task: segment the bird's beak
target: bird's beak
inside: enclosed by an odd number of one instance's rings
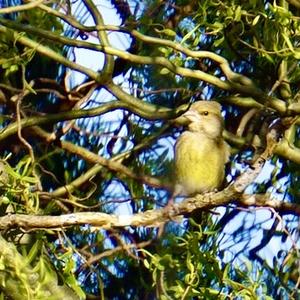
[[[173,121],[176,126],[187,126],[191,123],[196,121],[197,122],[201,121],[199,116],[198,113],[192,110],[188,110],[183,114],[175,119]]]
[[[192,110],[189,110],[183,114],[182,117],[183,117],[189,122],[187,123],[200,122],[200,115],[196,112]]]

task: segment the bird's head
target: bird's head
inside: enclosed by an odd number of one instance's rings
[[[212,138],[217,138],[222,135],[223,127],[223,119],[221,113],[221,105],[214,101],[200,101],[191,105],[190,109],[185,113],[182,116],[186,118],[188,122],[188,128],[190,131],[203,133]]]

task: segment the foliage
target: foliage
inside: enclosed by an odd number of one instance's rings
[[[10,249],[0,256],[1,297],[17,298],[20,293],[29,298],[72,299],[97,297],[104,299],[297,299],[299,295],[299,162],[299,55],[300,5],[295,0],[265,1],[219,0],[187,1],[54,1],[45,4],[40,1],[19,2],[6,0],[0,11],[0,101],[1,117],[0,212],[3,249]],[[212,210],[213,205],[204,205],[205,211],[177,212],[182,219],[172,219],[166,225],[162,208],[169,199],[174,179],[172,160],[175,140],[181,132],[179,115],[193,102],[211,98],[222,104],[226,130],[223,134],[233,150],[226,181],[233,183],[266,148],[268,133],[272,128],[276,130],[278,141],[271,158],[257,180],[248,182],[246,193],[236,195],[231,204]],[[34,223],[34,216],[55,217],[58,221],[69,214],[72,225],[51,226],[50,222]],[[82,214],[88,212],[100,213],[109,220],[100,224]],[[110,15],[119,22],[117,27],[106,20]],[[85,216],[85,222],[77,222],[76,216]],[[10,295],[13,285],[21,286]],[[111,226],[118,219],[120,226]]]
[[[265,299],[273,299],[267,295],[269,292],[264,282],[263,271],[256,271],[255,276],[254,266],[249,262],[244,262],[243,266],[233,267],[228,263],[220,264],[216,244],[216,240],[219,234],[215,231],[203,231],[200,225],[196,224],[191,220],[197,229],[193,232],[187,232],[181,237],[171,236],[167,242],[166,248],[159,251],[160,254],[153,254],[145,251],[149,258],[144,260],[145,266],[152,271],[153,281],[156,287],[157,295],[161,295],[161,299],[190,299],[194,297],[198,299],[226,299],[230,298],[255,299],[258,297]],[[250,273],[254,278],[249,277]],[[172,248],[172,252],[168,251]]]

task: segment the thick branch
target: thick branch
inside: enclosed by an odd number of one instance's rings
[[[155,209],[144,212],[131,215],[112,215],[104,213],[92,212],[82,212],[57,216],[12,215],[7,215],[0,218],[0,230],[5,230],[18,227],[24,230],[43,229],[60,229],[76,225],[83,225],[87,224],[104,229],[112,229],[118,227],[134,226],[135,227],[141,226],[152,227],[156,227],[167,221],[174,220],[178,217],[188,215],[196,209],[210,209],[215,207],[224,205],[237,200],[240,205],[249,206],[270,207],[280,212],[295,214],[300,216],[300,206],[295,204],[281,202],[281,201],[269,199],[268,196],[248,195],[243,195],[236,191],[235,186],[231,185],[226,189],[215,194],[199,195],[193,198],[187,198],[182,203],[174,205],[174,210],[168,212],[164,209]]]
[[[144,212],[131,215],[112,215],[104,213],[88,212],[76,213],[57,216],[41,216],[19,215],[8,215],[0,218],[0,229],[2,230],[16,227],[20,227],[25,230],[46,228],[59,229],[75,225],[81,225],[88,224],[106,229],[111,229],[115,227],[136,226],[144,226],[153,227],[158,226],[162,223],[180,216],[188,215],[193,211],[197,209],[207,209],[227,204],[233,201],[239,200],[242,205],[254,205],[263,206],[267,205],[276,209],[282,209],[288,211],[295,207],[292,213],[298,214],[300,210],[298,206],[283,203],[281,204],[277,201],[272,201],[266,198],[256,196],[242,195],[245,189],[255,178],[261,170],[266,159],[270,157],[274,148],[275,142],[272,134],[268,138],[267,148],[247,171],[240,176],[234,183],[222,191],[214,194],[210,194],[198,195],[192,198],[188,198],[178,204],[174,204],[174,209],[167,212],[165,209],[155,209]],[[258,199],[257,202],[252,199]]]
[[[283,140],[277,145],[275,149],[275,153],[279,155],[298,164],[300,164],[300,149],[294,146],[294,144],[289,143],[289,141],[285,139],[281,139]]]
[[[175,205],[174,210],[167,213],[164,209],[154,209],[141,213],[130,215],[120,215],[120,216],[94,212],[85,212],[69,214],[57,216],[10,215],[8,215],[0,218],[0,230],[18,227],[25,230],[46,228],[44,229],[58,229],[76,225],[81,225],[88,224],[105,229],[111,229],[115,227],[136,226],[144,226],[153,227],[158,226],[162,223],[181,215],[189,214],[196,209],[201,209],[210,208],[229,203],[236,194],[230,186],[230,188],[213,195],[199,195],[194,198],[188,198],[181,203]]]

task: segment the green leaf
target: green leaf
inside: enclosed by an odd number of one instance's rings
[[[150,265],[147,259],[144,259],[143,262],[146,268],[149,269],[150,269]]]
[[[223,43],[225,39],[223,35],[222,37],[214,41],[213,45],[215,46],[213,47],[218,47]]]
[[[242,12],[241,6],[237,6],[236,10],[235,11],[235,15],[234,20],[238,22],[241,20]]]
[[[159,73],[162,75],[166,75],[170,73],[170,70],[166,68],[162,68]]]
[[[192,29],[194,30],[189,31],[183,38],[181,41],[181,44],[185,43],[188,39],[190,39],[193,35],[198,29],[200,26],[200,24],[199,24]]]
[[[169,48],[165,47],[159,47],[158,50],[162,53],[166,55],[164,56],[168,56],[171,52],[171,50]]]
[[[161,30],[155,29],[156,32],[161,33],[168,36],[174,37],[176,36],[176,32],[168,28],[166,29]]]
[[[260,18],[260,15],[257,15],[253,20],[252,25],[255,26],[258,22]]]
[[[37,255],[40,251],[42,246],[42,244],[41,240],[37,240],[33,245],[30,250],[27,256],[26,257],[27,262],[28,264],[32,263],[37,256]]]

